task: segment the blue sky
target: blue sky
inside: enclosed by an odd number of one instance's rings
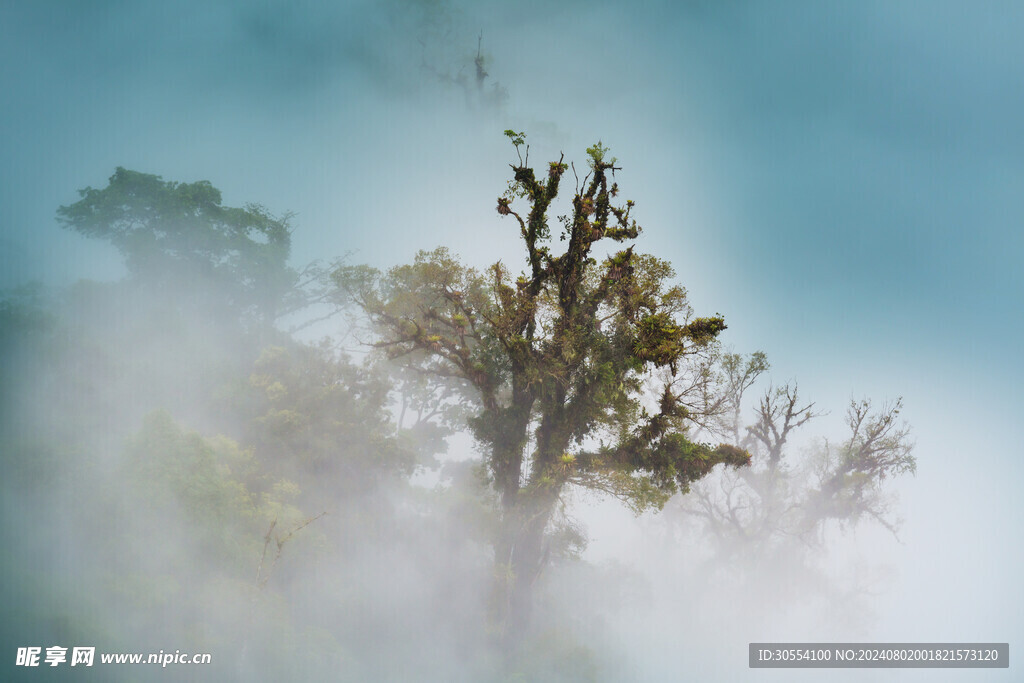
[[[836,428],[849,397],[903,398],[918,441],[919,474],[904,490],[904,577],[943,566],[946,572],[923,587],[903,586],[905,608],[927,610],[927,591],[983,575],[982,586],[952,604],[961,623],[1001,625],[977,638],[1010,639],[1024,630],[1007,605],[1021,603],[1021,551],[1005,544],[1024,533],[1020,436],[1024,284],[1019,263],[1024,252],[1024,6],[1008,2],[632,3],[283,2],[1,3],[0,19],[0,285],[116,278],[121,272],[116,253],[60,230],[53,214],[84,186],[102,187],[117,165],[182,181],[209,179],[232,206],[256,200],[276,212],[295,211],[294,262],[353,253],[352,260],[384,265],[408,261],[417,249],[445,244],[477,264],[518,259],[515,231],[494,213],[494,199],[504,188],[513,152],[500,132],[508,127],[528,132],[533,161],[583,160],[585,147],[601,138],[621,161],[620,183],[645,231],[638,246],[673,261],[698,313],[722,312],[730,326],[726,341],[739,351],[765,350],[773,362],[773,379],[798,379],[804,394],[832,412],[822,428]],[[499,107],[481,107],[435,74],[470,75],[480,31],[489,73],[509,94]],[[954,550],[946,534],[966,539]]]

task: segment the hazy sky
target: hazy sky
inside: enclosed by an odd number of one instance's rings
[[[6,2],[0,11],[0,287],[36,279],[64,285],[79,278],[112,279],[121,275],[116,253],[59,229],[53,213],[86,186],[102,187],[118,165],[180,181],[211,180],[229,205],[259,202],[275,212],[295,211],[294,262],[354,253],[352,260],[384,265],[408,261],[418,249],[445,244],[477,264],[518,262],[516,231],[493,211],[515,155],[501,131],[509,127],[528,132],[531,161],[583,160],[585,147],[600,138],[621,162],[619,181],[645,231],[638,246],[673,261],[698,313],[722,312],[730,327],[725,340],[739,351],[765,350],[777,382],[797,378],[805,395],[833,413],[822,427],[837,427],[848,397],[903,398],[918,441],[919,476],[903,487],[904,546],[899,549],[901,586],[888,615],[896,639],[1018,640],[1023,635],[1020,539],[1024,534],[1020,424],[1024,329],[1024,46],[1024,7],[1018,3],[870,2],[458,3],[439,0],[368,2]],[[480,31],[488,71],[509,93],[501,106],[482,106],[436,74],[470,78]]]

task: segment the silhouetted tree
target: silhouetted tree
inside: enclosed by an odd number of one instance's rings
[[[211,313],[265,326],[297,307],[297,273],[287,265],[291,244],[289,216],[275,217],[255,203],[240,209],[221,205],[221,192],[207,181],[180,183],[118,167],[103,190],[88,187],[80,191],[81,200],[57,210],[62,225],[83,235],[108,241],[120,251],[134,283],[173,293],[185,307],[208,308]]]

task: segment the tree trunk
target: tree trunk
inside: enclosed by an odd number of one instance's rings
[[[512,509],[504,512],[502,535],[496,546],[496,613],[502,649],[506,657],[515,657],[529,628],[533,599],[533,588],[547,561],[544,534],[557,498],[556,487],[552,486],[551,490],[520,495]]]

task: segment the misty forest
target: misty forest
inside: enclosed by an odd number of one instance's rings
[[[273,216],[257,204],[228,208],[210,182],[181,183],[119,167],[103,189],[85,188],[78,201],[57,210],[62,226],[116,247],[128,272],[118,283],[83,283],[51,294],[25,287],[4,300],[5,350],[34,381],[30,399],[5,407],[7,447],[25,454],[13,496],[45,501],[32,487],[56,486],[82,506],[75,512],[104,527],[99,541],[43,505],[32,515],[83,541],[105,607],[118,618],[102,625],[106,649],[138,649],[143,632],[156,652],[161,642],[188,642],[194,651],[216,651],[225,676],[287,678],[298,648],[315,648],[310,674],[356,680],[435,678],[595,679],[603,671],[599,651],[579,614],[558,615],[564,583],[618,601],[629,577],[583,574],[587,529],[573,517],[573,489],[611,496],[639,514],[684,494],[675,522],[705,531],[711,553],[696,578],[707,582],[738,553],[751,556],[758,571],[800,555],[818,545],[830,521],[851,526],[868,517],[896,531],[885,505],[885,480],[916,468],[907,427],[899,421],[899,405],[851,404],[846,434],[794,458],[786,441],[816,414],[791,385],[765,387],[756,402],[743,399],[769,367],[763,352],[742,355],[722,350],[723,317],[696,317],[669,263],[643,252],[632,200],[619,200],[616,160],[600,142],[589,148],[570,185],[567,213],[550,222],[569,164],[562,159],[531,169],[525,133],[507,130],[515,151],[508,188],[497,200],[497,213],[521,236],[523,252],[480,271],[464,265],[444,246],[384,271],[346,261],[291,266],[289,216]],[[344,320],[341,336],[302,343],[295,333],[335,315]],[[95,638],[96,624],[55,620],[50,640]],[[448,439],[461,431],[471,435],[477,456],[456,462],[445,458]],[[55,610],[75,598],[57,594]]]
[[[918,583],[936,555],[913,522],[928,523],[930,504],[906,505],[900,488],[925,477],[934,457],[939,473],[985,470],[949,460],[912,416],[935,395],[890,369],[887,349],[901,333],[887,322],[900,289],[873,298],[856,329],[825,311],[861,315],[806,279],[787,293],[759,270],[779,249],[751,236],[754,256],[714,245],[715,213],[684,220],[687,173],[669,182],[650,180],[670,167],[617,118],[595,116],[570,135],[577,109],[530,109],[530,69],[518,70],[496,27],[478,29],[468,6],[391,2],[378,61],[351,35],[346,59],[370,61],[399,84],[378,95],[389,107],[437,118],[433,132],[400,133],[402,146],[379,159],[357,149],[360,130],[350,129],[335,162],[362,180],[332,188],[320,207],[283,203],[313,194],[267,193],[213,158],[159,166],[159,155],[86,156],[81,178],[61,173],[37,240],[64,239],[113,266],[69,276],[6,278],[0,302],[0,450],[3,454],[4,647],[94,645],[98,652],[210,652],[208,665],[14,671],[5,676],[93,680],[590,681],[744,680],[758,672],[747,671],[748,642],[1006,640],[1013,627],[978,632],[910,630],[915,610],[886,611],[902,582]],[[926,479],[942,501],[969,508],[979,499],[967,473],[963,485]],[[265,40],[295,28],[294,20],[262,18]],[[825,303],[792,317],[802,292]],[[619,100],[609,79],[591,97]],[[313,224],[331,211],[331,242]],[[447,149],[460,134],[477,151]],[[706,6],[695,21],[718,21]],[[956,334],[978,334],[966,320]]]

